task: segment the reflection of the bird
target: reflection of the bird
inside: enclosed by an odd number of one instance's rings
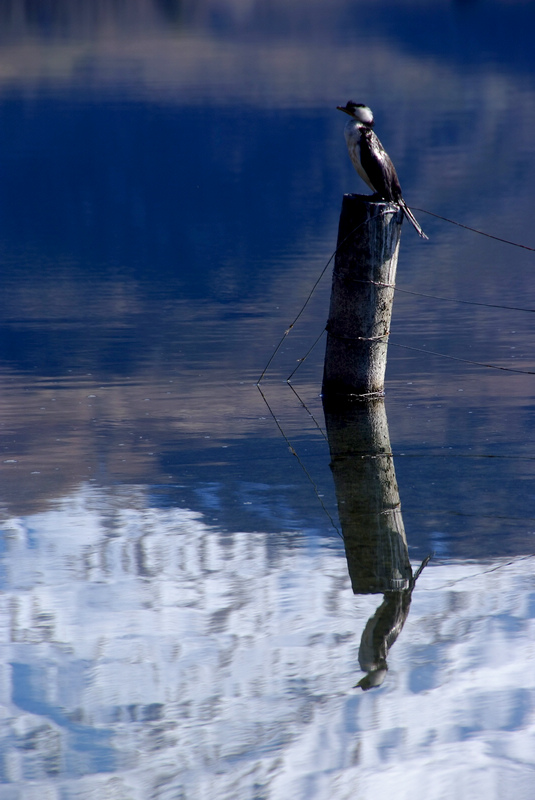
[[[413,590],[417,579],[430,558],[426,558],[414,576],[410,563],[390,442],[384,400],[378,398],[362,400],[324,400],[324,408],[338,508],[352,588],[355,594],[384,594],[384,601],[364,628],[359,653],[359,665],[368,674],[356,685],[365,690],[382,685],[386,674],[388,652],[399,635],[408,616]]]
[[[383,682],[388,668],[386,658],[391,647],[397,639],[408,617],[414,586],[419,575],[431,557],[427,557],[411,580],[409,588],[399,591],[385,592],[383,602],[368,621],[362,635],[359,651],[359,664],[362,670],[367,673],[356,685],[365,690],[380,686]]]

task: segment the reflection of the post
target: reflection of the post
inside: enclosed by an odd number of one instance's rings
[[[359,665],[368,674],[356,685],[365,690],[381,685],[387,672],[387,654],[401,631],[408,615],[414,583],[428,560],[427,558],[414,577],[410,564],[390,443],[384,400],[378,398],[362,400],[324,400],[324,408],[338,508],[352,588],[355,594],[384,594],[384,600],[366,626],[362,636],[359,652]]]

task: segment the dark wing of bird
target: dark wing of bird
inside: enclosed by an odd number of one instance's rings
[[[399,180],[394,166],[392,162],[375,133],[369,127],[361,130],[362,136],[360,150],[362,167],[366,172],[377,193],[385,200],[397,202],[402,196]]]

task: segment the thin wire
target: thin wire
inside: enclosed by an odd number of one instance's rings
[[[460,223],[424,209],[411,207],[411,210],[424,213],[470,231],[494,240],[533,252],[535,252],[535,248],[521,244],[499,237]]]
[[[396,286],[395,291],[422,297],[444,301],[480,306],[499,309],[520,311],[530,313],[535,313],[535,309],[520,307],[516,307],[485,303],[454,298],[443,297],[429,294],[416,292],[409,290],[400,288]]]
[[[263,370],[258,380],[257,385],[262,381],[268,369],[286,338],[304,311],[311,299],[313,294],[324,275],[329,265],[340,249],[346,242],[360,227],[368,222],[368,219],[358,225],[337,247],[330,257],[312,288],[299,312],[290,325],[285,331]],[[383,286],[391,286],[395,291],[438,300],[499,309],[520,311],[528,313],[535,313],[535,309],[483,303],[454,298],[449,298],[403,289],[394,285],[380,283],[372,281],[365,281],[358,279],[352,279],[356,282],[365,283],[372,283]],[[412,210],[428,214],[442,220],[487,237],[508,244],[535,252],[535,248],[520,244],[492,235],[426,210],[418,208]],[[463,362],[485,367],[524,374],[535,374],[535,372],[504,367],[473,361],[422,349],[420,351]],[[313,344],[302,358],[298,359],[298,363],[287,379],[288,383],[316,346],[326,329],[324,328]],[[401,345],[391,342],[394,346],[403,347],[419,351],[419,349]],[[382,214],[391,213],[385,210]]]
[[[535,371],[522,370],[520,369],[506,367],[465,359],[458,357],[421,348],[404,345],[390,341],[391,345],[396,347],[437,356],[469,364],[505,371],[529,375],[535,375]]]
[[[316,419],[304,401],[300,396],[297,391],[292,384],[288,380],[287,382],[289,387],[299,401],[306,412],[310,417],[321,434],[324,439],[328,442],[328,438],[326,433]]]
[[[431,453],[423,451],[414,453],[400,452],[392,452],[391,455],[397,459],[402,458],[414,458],[467,459],[490,459],[503,460],[526,461],[530,462],[535,460],[535,456],[511,455],[507,455],[483,453],[461,453],[441,452]]]
[[[535,313],[535,309],[520,307],[514,307],[495,304],[491,304],[454,298],[443,297],[425,293],[416,292],[411,290],[403,289],[394,284],[389,284],[381,282],[361,279],[351,277],[347,282],[356,283],[362,283],[371,284],[382,287],[393,288],[396,292],[400,292],[417,296],[444,301],[494,308],[509,310],[522,311],[530,313]]]
[[[520,374],[535,375],[535,371],[524,370],[496,365],[462,358],[422,348],[405,345],[389,340],[389,344],[396,347],[423,353],[478,366],[488,368]],[[290,380],[308,357],[326,330],[324,328],[321,333],[317,338],[314,343],[303,357],[299,359],[297,365],[286,381],[290,384]],[[349,339],[352,337],[343,337]]]
[[[331,262],[345,242],[363,225],[369,221],[365,220],[346,236],[331,255],[297,315],[284,333],[268,361],[258,380],[257,385],[261,382],[284,341],[303,313],[317,287]],[[530,309],[519,307],[504,306],[496,304],[489,304],[453,298],[447,298],[412,291],[393,286],[395,291],[439,300],[509,310],[522,311],[528,313],[535,313],[535,309]],[[412,210],[424,213],[475,233],[509,245],[535,252],[534,248],[495,236],[421,208],[413,207]],[[530,372],[469,361],[462,359],[454,359],[506,371],[519,372],[526,374],[535,374]],[[316,341],[305,356],[300,360],[298,365],[287,380],[290,379],[315,346]],[[380,213],[383,215],[391,212],[386,210]],[[444,356],[453,359],[456,357]],[[358,282],[369,282],[356,280]]]
[[[531,523],[535,521],[535,518],[527,516],[517,516],[474,513],[469,513],[458,511],[450,511],[433,509],[433,517],[451,517],[461,519],[494,520],[498,520],[506,522],[527,522]],[[404,504],[404,514],[407,515],[429,517],[429,512],[427,509],[423,510],[414,509]]]
[[[320,504],[330,521],[332,526],[338,535],[343,539],[343,536],[324,503],[320,494],[317,486],[295,449],[286,435],[283,429],[271,408],[259,384],[255,384],[262,398],[286,443],[292,455],[295,456],[299,464],[312,486],[318,500]]]
[[[293,321],[285,331],[263,370],[257,382],[257,386],[262,381],[268,369],[283,343],[285,339],[303,313],[317,287],[331,262],[341,248],[356,232],[361,227],[369,223],[368,219],[360,223],[338,244],[325,265],[320,275],[314,284],[299,312]],[[386,209],[380,212],[378,216],[384,216],[390,213],[396,213],[392,210]]]
[[[290,383],[293,376],[297,371],[301,365],[307,358],[314,349],[318,343],[321,339],[326,330],[325,326],[321,332],[312,345],[303,357],[299,358],[297,365],[294,369],[286,379],[287,383],[291,385]]]
[[[487,575],[505,568],[515,565],[519,562],[528,560],[532,558],[530,554],[529,556],[520,556],[520,557],[488,568],[480,572],[473,573],[469,575],[447,581],[440,586],[422,587],[422,591],[442,591],[442,590],[463,582],[476,579],[482,576]]]
[[[319,277],[314,284],[309,294],[299,312],[293,321],[285,331],[263,370],[257,382],[257,386],[261,383],[268,369],[281,347],[284,341],[301,316],[312,297],[315,290],[322,278],[336,253],[336,250],[328,260]]]

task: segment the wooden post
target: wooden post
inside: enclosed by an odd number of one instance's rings
[[[396,592],[408,589],[412,576],[390,441],[384,401],[381,397],[359,401],[338,401],[330,405],[324,399],[324,412],[340,520],[353,592],[357,594]]]
[[[323,396],[384,395],[384,381],[401,227],[403,213],[397,205],[383,201],[373,201],[367,196],[346,193],[343,198],[333,278],[323,381]]]

